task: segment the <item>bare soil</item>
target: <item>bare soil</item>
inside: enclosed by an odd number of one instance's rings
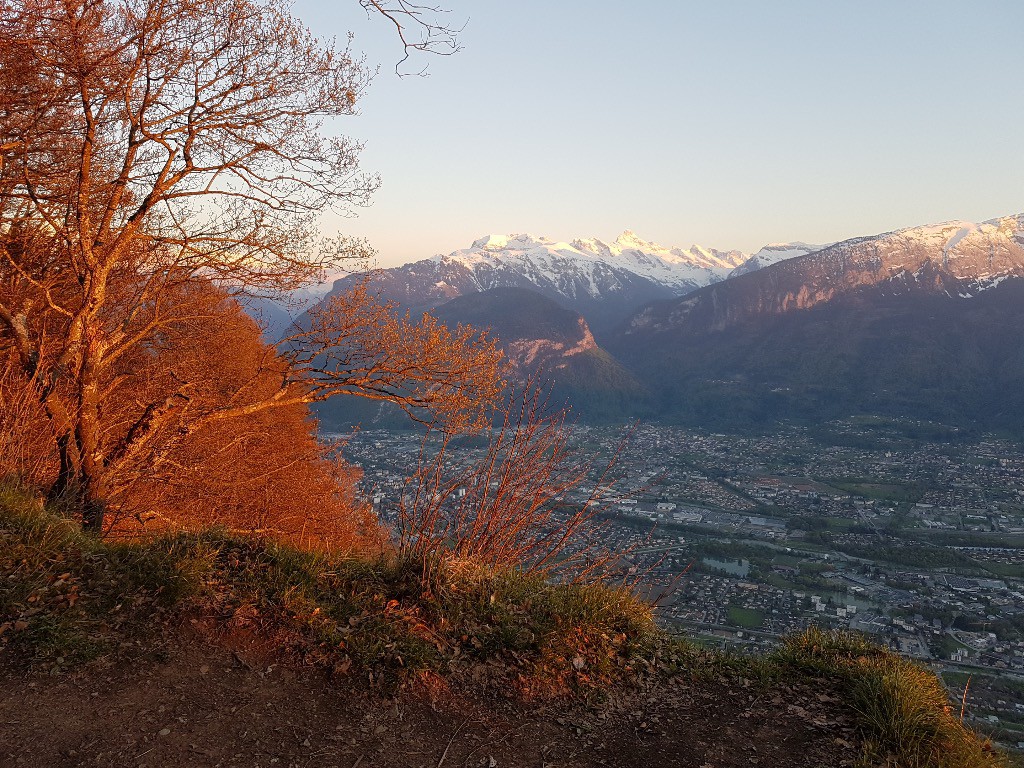
[[[689,680],[685,674],[649,687],[607,696],[599,704],[530,702],[496,693],[458,691],[437,678],[387,696],[353,675],[330,680],[317,671],[279,663],[257,642],[214,643],[193,633],[133,658],[122,653],[73,670],[27,673],[10,659],[0,665],[0,764],[52,768],[79,766],[155,767],[260,766],[283,768],[430,768],[532,766],[536,768],[618,766],[823,768],[852,765],[858,751],[851,716],[828,688],[731,680]]]

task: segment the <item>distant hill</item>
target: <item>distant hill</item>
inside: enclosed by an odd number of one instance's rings
[[[432,314],[449,325],[468,324],[480,329],[489,328],[522,378],[539,373],[542,379],[550,382],[552,404],[568,403],[581,418],[593,421],[616,419],[642,412],[645,395],[639,382],[602,348],[597,345],[586,321],[579,313],[562,307],[550,299],[534,291],[518,288],[498,288],[459,297],[435,309]]]
[[[300,319],[309,308],[321,301],[330,289],[330,285],[324,284],[294,291],[286,296],[245,296],[239,300],[243,308],[259,325],[263,331],[263,338],[268,342],[275,342],[285,335],[293,324]]]

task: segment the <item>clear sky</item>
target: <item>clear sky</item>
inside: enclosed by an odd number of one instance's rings
[[[626,228],[662,244],[755,250],[766,243],[794,240],[825,242],[951,219],[980,220],[1024,211],[1024,6],[1022,0],[618,0],[439,0],[457,26],[465,20],[461,52],[451,57],[416,56],[409,66],[429,65],[429,77],[397,77],[393,70],[401,54],[397,40],[382,20],[369,21],[355,0],[298,0],[294,10],[320,35],[355,35],[353,46],[381,67],[356,116],[339,123],[344,131],[367,142],[362,164],[384,180],[372,206],[353,219],[325,218],[325,229],[368,238],[385,267],[463,248],[484,234],[524,232],[561,239],[593,236],[610,239]]]

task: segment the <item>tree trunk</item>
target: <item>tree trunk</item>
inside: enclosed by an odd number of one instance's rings
[[[59,466],[57,478],[47,493],[47,501],[56,502],[67,498],[75,479],[75,469],[71,454],[71,438],[67,432],[58,436],[56,440],[58,450]]]
[[[103,533],[104,516],[105,508],[103,501],[97,498],[92,498],[87,491],[84,495],[82,510],[82,525],[84,531],[98,535]]]
[[[104,512],[103,475],[105,469],[101,439],[100,389],[95,347],[90,343],[86,348],[80,378],[78,418],[74,429],[79,456],[78,494],[82,505],[82,522],[84,530],[97,534],[102,532]]]

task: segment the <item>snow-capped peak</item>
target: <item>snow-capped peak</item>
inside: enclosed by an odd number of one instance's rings
[[[724,279],[732,268],[745,260],[745,255],[738,251],[726,252],[695,246],[686,249],[665,247],[644,239],[627,229],[610,243],[596,238],[577,239],[567,242],[524,234],[491,234],[475,240],[471,247],[435,259],[459,262],[472,269],[483,264],[508,268],[514,266],[524,274],[534,274],[541,278],[557,280],[557,273],[591,274],[603,268],[622,269],[675,290],[684,292]]]
[[[660,247],[639,237],[631,230],[625,230],[615,239],[614,244],[623,249],[652,250],[650,249],[665,250]]]
[[[538,238],[525,234],[490,234],[476,240],[472,243],[472,248],[490,251],[501,251],[509,249],[522,249],[546,245],[549,241],[545,238]]]

